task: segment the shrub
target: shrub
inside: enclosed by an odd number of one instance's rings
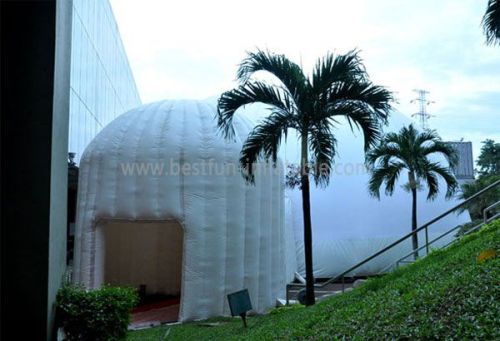
[[[135,289],[123,287],[114,287],[106,286],[100,289],[87,291],[82,286],[66,285],[59,290],[57,295],[56,302],[58,310],[58,316],[64,329],[67,340],[121,340],[125,339],[130,318],[130,310],[138,303],[138,296]]]

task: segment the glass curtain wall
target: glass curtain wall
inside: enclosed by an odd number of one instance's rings
[[[141,104],[139,95],[120,36],[118,28],[110,5],[108,0],[73,0],[72,43],[70,101],[69,151],[76,153],[75,161],[78,163],[85,148],[96,134],[111,121],[119,115],[128,110]]]

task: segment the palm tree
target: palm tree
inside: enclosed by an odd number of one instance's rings
[[[312,231],[310,209],[310,192],[309,175],[312,174],[317,185],[326,186],[329,181],[330,171],[336,152],[336,140],[332,130],[343,116],[353,130],[354,125],[363,132],[365,150],[373,145],[381,136],[380,123],[386,123],[390,109],[391,93],[384,88],[373,84],[370,80],[356,50],[343,55],[328,54],[318,61],[310,76],[306,76],[302,68],[283,55],[279,55],[260,50],[249,54],[240,65],[237,74],[240,85],[234,89],[223,93],[218,102],[218,125],[226,139],[234,136],[232,121],[235,113],[241,107],[256,103],[263,103],[269,107],[270,115],[252,130],[243,145],[240,157],[243,175],[252,184],[254,180],[254,164],[261,159],[276,161],[279,148],[289,129],[295,129],[301,142],[301,187],[303,203],[304,233],[306,277],[306,305],[311,305],[315,303],[312,250]],[[279,82],[274,81],[264,82],[250,78],[257,71],[265,71],[274,76]],[[309,165],[310,153],[315,161],[314,166]]]
[[[417,192],[421,187],[421,182],[425,183],[428,189],[427,200],[433,200],[439,192],[438,176],[444,179],[447,187],[446,197],[450,198],[458,188],[458,184],[450,168],[456,166],[458,159],[456,152],[452,146],[443,142],[434,130],[425,130],[421,133],[412,126],[404,127],[397,133],[389,133],[381,140],[379,144],[367,153],[366,160],[371,172],[371,177],[369,181],[369,192],[374,196],[380,199],[380,188],[385,182],[385,191],[386,195],[392,195],[402,171],[406,170],[408,174],[408,182],[404,187],[412,193],[412,231],[417,230]],[[448,166],[442,166],[439,162],[431,160],[430,156],[434,154],[441,154],[448,161]],[[413,233],[412,240],[415,260],[418,256],[418,240],[417,233]]]
[[[482,20],[483,27],[486,37],[487,44],[500,44],[500,0],[489,0],[488,3],[487,8]]]

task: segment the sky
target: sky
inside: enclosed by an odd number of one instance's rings
[[[394,92],[397,99],[394,108],[409,117],[418,110],[416,103],[410,103],[416,97],[415,88],[429,91],[428,99],[433,102],[426,108],[433,116],[429,121],[430,128],[436,129],[445,140],[473,141],[474,159],[478,156],[481,141],[489,137],[500,142],[500,46],[486,46],[481,24],[481,19],[486,7],[487,0],[352,0],[307,1],[255,0],[249,1],[195,0],[110,0],[143,104],[162,99],[200,99],[217,96],[236,85],[235,76],[238,65],[249,51],[254,51],[258,48],[284,54],[310,72],[316,61],[330,51],[339,54],[358,49],[373,83],[387,87]]]

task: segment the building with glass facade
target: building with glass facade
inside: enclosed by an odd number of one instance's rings
[[[457,165],[453,169],[454,174],[456,178],[460,185],[474,181],[474,164],[472,142],[455,141],[453,142],[446,142],[450,145],[456,150],[458,157],[458,161]]]
[[[110,4],[108,0],[73,0],[72,16],[70,94],[70,114],[68,151],[76,153],[75,161],[78,162],[85,148],[93,138],[102,128],[119,115],[128,110],[141,104],[141,102]]]

